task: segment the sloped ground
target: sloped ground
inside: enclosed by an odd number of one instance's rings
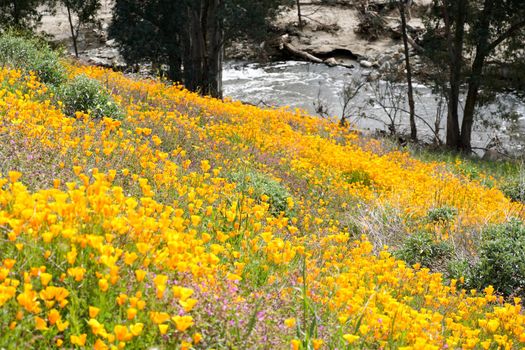
[[[446,171],[443,164],[418,162],[404,153],[385,151],[377,140],[365,140],[329,121],[303,115],[300,111],[268,110],[198,96],[183,89],[152,80],[134,80],[117,73],[93,67],[69,66],[70,76],[85,74],[102,82],[125,112],[123,120],[97,119],[83,113],[68,118],[50,101],[49,89],[32,77],[4,68],[0,73],[0,149],[9,150],[0,164],[0,323],[0,346],[8,348],[92,347],[97,348],[255,348],[260,349],[381,348],[431,349],[450,348],[521,348],[525,340],[525,325],[519,298],[508,304],[488,287],[482,294],[460,290],[456,280],[445,283],[440,275],[395,259],[382,246],[393,235],[407,235],[423,225],[427,210],[447,206],[456,208],[458,214],[450,225],[433,227],[439,239],[452,236],[468,242],[468,236],[490,222],[501,222],[510,216],[523,216],[523,207],[479,182]]]

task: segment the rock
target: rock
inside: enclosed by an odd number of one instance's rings
[[[406,63],[403,61],[402,61],[398,64],[397,65],[397,73],[403,75],[407,74],[406,73]]]
[[[387,61],[385,62],[380,66],[379,70],[383,72],[388,72],[392,70],[392,66],[390,62],[391,61]]]
[[[312,43],[312,39],[309,37],[303,36],[302,38],[301,36],[299,40],[301,44],[307,45],[311,45]]]
[[[379,56],[377,60],[380,66],[384,65],[387,62],[392,60],[392,56],[388,54],[383,54]]]
[[[377,80],[381,77],[380,73],[376,71],[372,71],[367,77],[367,81],[370,82],[376,81]]]
[[[365,68],[371,68],[373,67],[373,63],[369,61],[365,60],[362,60],[359,62],[362,67]]]
[[[400,61],[404,59],[404,54],[400,53],[401,52],[396,52],[392,57],[394,61]]]
[[[318,56],[331,57],[337,56],[338,57],[344,57],[355,60],[357,57],[353,52],[345,48],[340,46],[336,46],[322,45],[320,46],[312,45],[304,48],[306,50],[314,55]],[[296,44],[296,47],[300,47],[303,45],[299,39]]]
[[[482,158],[483,160],[494,161],[500,161],[504,159],[505,159],[505,155],[495,149],[487,149],[484,154]]]
[[[327,59],[323,62],[330,67],[333,67],[338,65],[338,63],[335,58],[332,57]]]
[[[106,67],[125,68],[126,64],[120,55],[118,49],[105,46],[98,48],[85,51],[82,55],[82,57],[92,64]]]

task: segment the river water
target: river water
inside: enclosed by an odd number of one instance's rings
[[[263,64],[242,62],[229,62],[225,65],[223,76],[225,96],[264,107],[275,106],[280,107],[287,106],[293,109],[300,108],[313,115],[317,115],[316,104],[324,106],[329,115],[336,117],[341,115],[343,108],[342,90],[349,85],[354,92],[365,80],[370,71],[362,68],[329,67],[323,64],[293,61]],[[349,119],[359,129],[388,131],[393,124],[398,132],[407,132],[409,128],[406,98],[406,85],[389,83],[378,80],[361,86],[346,108]],[[474,127],[472,143],[474,147],[485,147],[496,136],[511,153],[522,153],[525,149],[525,101],[513,94],[502,94],[497,96],[495,102],[479,109],[478,117]],[[443,141],[445,129],[445,104],[440,102],[441,98],[425,85],[415,83],[417,125],[420,138],[429,142],[434,138],[434,131],[439,124],[439,136]],[[435,123],[439,111],[443,111],[441,122]],[[501,117],[502,113],[513,116]]]

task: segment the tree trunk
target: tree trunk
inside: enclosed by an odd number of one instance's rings
[[[13,3],[13,22],[15,27],[19,27],[20,25],[21,16],[18,4],[18,0],[14,0]]]
[[[182,36],[182,44],[184,51],[182,62],[184,69],[184,84],[188,90],[218,98],[222,98],[222,73],[224,42],[223,33],[224,29],[222,16],[221,14],[224,0],[200,0],[188,5],[189,16],[190,20],[186,30]]]
[[[481,76],[485,57],[477,57],[482,55],[478,53],[474,62],[472,69],[465,106],[461,130],[461,150],[468,153],[471,151],[471,135],[475,110],[479,93],[479,89],[481,85]]]
[[[405,56],[406,68],[406,75],[408,87],[408,93],[409,113],[410,119],[411,141],[417,141],[417,127],[415,121],[415,106],[413,94],[412,78],[412,74],[410,62],[408,40],[406,19],[405,10],[405,5],[400,1],[399,7],[402,25],[402,30]]]
[[[223,53],[223,21],[220,14],[223,4],[223,0],[208,0],[208,4],[206,12],[207,17],[205,30],[207,31],[206,40],[207,51],[206,74],[206,87],[205,94],[209,95],[216,98],[222,98],[222,75]]]
[[[301,7],[300,0],[296,0],[297,11],[298,17],[298,26],[301,31],[303,28],[302,16],[301,11]]]
[[[224,27],[223,14],[224,0],[201,0],[192,2],[187,5],[187,12],[188,24],[184,26],[180,38],[181,45],[183,50],[182,60],[184,84],[187,89],[204,95],[208,95],[217,98],[222,98],[222,71],[224,56]]]
[[[285,39],[285,36],[281,36],[280,41],[281,39],[280,47],[285,49],[291,53],[292,54],[296,56],[311,62],[318,63],[322,63],[325,62],[321,59],[304,51],[302,51],[296,48],[291,44],[287,43]]]
[[[467,97],[465,104],[461,133],[461,148],[463,152],[471,152],[471,135],[475,110],[480,89],[484,63],[488,53],[490,30],[490,19],[493,14],[493,0],[485,0],[483,10],[480,18],[479,27],[477,31],[477,37],[476,52],[472,66],[469,81]]]
[[[446,4],[443,7],[443,13],[445,21],[445,29],[448,37],[449,55],[449,105],[447,119],[447,127],[446,144],[448,148],[459,150],[461,147],[461,141],[459,125],[459,100],[461,80],[461,74],[463,63],[463,50],[465,31],[466,11],[467,13],[466,0],[452,0],[456,7],[456,20],[454,33],[452,37],[452,25]]]
[[[182,82],[182,72],[181,68],[182,62],[181,57],[178,56],[180,55],[171,54],[168,59],[169,63],[168,78],[170,81],[177,82]]]
[[[205,85],[205,72],[204,67],[206,66],[205,47],[204,34],[202,28],[203,19],[202,16],[204,5],[202,1],[201,1],[191,5],[190,12],[191,18],[188,36],[189,54],[185,63],[185,70],[188,66],[188,73],[185,77],[185,84],[188,89],[195,92],[204,93]]]
[[[66,6],[68,15],[68,19],[70,27],[71,35],[72,38],[75,55],[77,58],[79,57],[77,44],[78,30],[76,33],[75,31],[73,23],[73,19],[71,14],[71,10],[68,2],[66,2]]]
[[[182,59],[183,71],[183,79],[184,85],[189,91],[194,91],[192,83],[195,81],[195,72],[194,63],[192,57],[192,51],[193,53],[192,44],[192,21],[190,20],[182,35],[183,47],[183,55]],[[189,9],[188,8],[188,13],[191,13]]]

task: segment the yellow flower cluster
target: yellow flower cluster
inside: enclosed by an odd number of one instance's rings
[[[210,99],[158,81],[136,80],[97,67],[71,66],[70,75],[85,74],[103,82],[126,113],[124,120],[94,120],[79,111],[74,119],[63,115],[49,90],[33,76],[7,69],[0,70],[0,144],[17,152],[3,160],[0,181],[0,332],[0,347],[84,347],[107,349],[161,347],[186,349],[228,346],[229,342],[219,343],[218,327],[230,327],[218,312],[206,309],[227,298],[231,308],[240,307],[266,293],[268,300],[279,300],[278,307],[258,304],[250,320],[227,321],[241,326],[245,347],[265,348],[268,334],[277,336],[274,348],[320,348],[336,347],[428,349],[453,348],[521,348],[525,342],[525,320],[519,299],[507,304],[489,288],[479,295],[456,288],[457,280],[445,285],[441,276],[394,259],[386,250],[375,256],[367,239],[353,240],[343,219],[346,212],[365,205],[368,211],[389,205],[416,221],[432,208],[448,205],[457,209],[456,228],[503,221],[506,217],[523,215],[523,207],[506,199],[501,192],[444,171],[442,165],[421,163],[400,152],[384,153],[376,141],[362,142],[357,136],[326,121],[283,110],[262,110],[237,103]],[[233,172],[247,174],[259,172],[290,192],[280,216],[270,209],[276,204],[270,192],[259,195],[253,185],[244,188]],[[259,343],[245,345],[260,332]],[[319,329],[315,334],[307,334],[306,328]]]

